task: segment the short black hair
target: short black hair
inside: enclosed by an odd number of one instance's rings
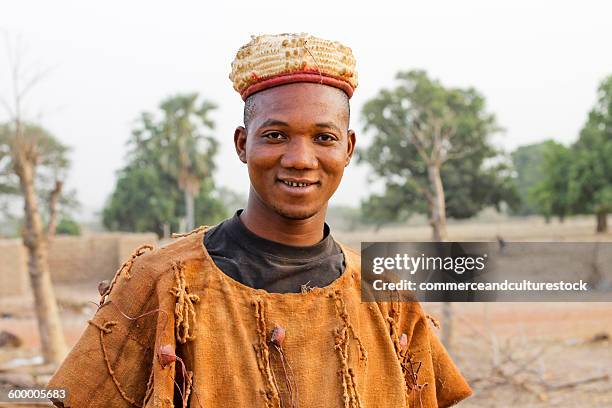
[[[248,126],[251,121],[254,114],[255,108],[254,95],[250,95],[245,101],[244,106],[243,117],[243,121],[245,128],[248,128]]]
[[[257,94],[251,94],[245,101],[244,105],[243,118],[243,122],[246,129],[253,118],[255,111],[255,100],[254,96]],[[343,92],[342,93],[347,110],[348,118],[347,123],[351,124],[350,123],[350,104],[348,96]]]

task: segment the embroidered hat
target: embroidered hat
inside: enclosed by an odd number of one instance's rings
[[[344,91],[350,99],[358,83],[355,59],[350,48],[336,41],[331,41],[318,38],[305,33],[298,34],[286,33],[285,34],[252,36],[251,41],[239,49],[231,66],[232,70],[229,76],[235,90],[240,93],[243,100],[255,93],[272,87],[291,83],[302,82],[320,83],[338,88]]]

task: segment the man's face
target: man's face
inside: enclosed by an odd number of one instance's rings
[[[297,83],[272,88],[255,94],[248,128],[238,127],[235,133],[235,146],[240,159],[247,164],[254,198],[285,218],[294,219],[306,219],[326,210],[328,201],[337,188],[354,149],[355,133],[348,129],[348,114],[346,96],[339,90],[325,85],[306,83]]]

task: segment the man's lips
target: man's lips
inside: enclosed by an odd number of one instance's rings
[[[313,180],[308,179],[286,178],[277,180],[284,190],[291,193],[296,194],[302,194],[311,192],[319,186],[320,182]]]
[[[319,182],[315,180],[306,179],[300,178],[284,178],[280,179],[280,178],[277,180],[284,184],[291,187],[298,187],[302,188],[307,187],[311,185],[319,184]]]

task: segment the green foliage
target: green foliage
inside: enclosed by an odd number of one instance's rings
[[[549,216],[551,211],[544,211],[536,197],[537,186],[544,180],[545,174],[543,170],[544,157],[546,150],[556,143],[552,141],[546,141],[540,143],[521,146],[511,153],[512,162],[516,173],[515,179],[518,193],[521,203],[516,209],[515,214],[520,215],[529,215],[539,213],[548,213]]]
[[[35,188],[41,210],[42,220],[48,220],[49,214],[44,211],[56,182],[65,180],[70,164],[68,157],[70,148],[63,144],[53,135],[45,129],[37,125],[29,123],[22,123],[21,137],[17,136],[14,123],[0,124],[0,212],[4,220],[18,223],[23,216],[23,212],[16,213],[15,208],[22,208],[22,204],[16,205],[17,201],[22,200],[22,193],[16,171],[17,162],[16,158],[21,155],[34,163],[35,167]],[[67,216],[79,207],[75,191],[62,189],[58,202],[57,211],[59,215]]]
[[[487,206],[499,206],[503,201],[516,206],[518,199],[511,177],[511,168],[489,142],[489,137],[499,130],[494,115],[487,112],[484,97],[474,89],[447,88],[435,80],[430,79],[424,71],[411,71],[398,73],[396,88],[382,90],[363,106],[364,130],[373,135],[373,141],[369,147],[358,151],[360,161],[368,162],[374,172],[374,178],[385,182],[384,194],[372,196],[362,204],[363,214],[368,221],[380,224],[386,222],[406,219],[413,213],[427,213],[428,207],[425,197],[429,184],[427,165],[419,151],[417,134],[424,130],[424,123],[438,124],[438,133],[452,132],[453,136],[439,148],[443,157],[433,157],[442,161],[441,173],[446,199],[447,216],[457,218],[469,218]],[[427,150],[439,142],[434,138],[421,138],[421,145]]]
[[[62,218],[58,223],[56,229],[56,235],[68,235],[77,236],[81,235],[81,227],[76,221],[71,218]]]
[[[579,138],[569,149],[556,143],[550,143],[545,152],[543,167],[544,178],[535,188],[534,195],[540,207],[540,212],[547,216],[555,215],[561,218],[569,214],[597,214],[604,215],[612,211],[612,75],[600,83],[598,91],[598,101],[589,114],[587,121],[580,133]]]
[[[103,224],[110,230],[145,232],[153,231],[162,236],[166,224],[173,231],[178,231],[181,219],[186,215],[184,190],[195,197],[195,221],[197,225],[214,223],[226,217],[227,212],[219,196],[215,192],[213,177],[215,155],[219,146],[215,139],[206,133],[215,127],[208,115],[216,106],[206,101],[199,104],[197,94],[175,96],[160,103],[160,119],[151,113],[144,112],[139,119],[129,142],[128,163],[119,173],[115,189],[103,211]]]
[[[103,211],[103,225],[110,230],[137,232],[144,232],[153,231],[162,236],[164,223],[168,223],[172,230],[178,230],[179,224],[179,208],[182,196],[176,185],[176,181],[160,171],[154,165],[143,163],[143,166],[129,165],[120,172],[115,189]]]
[[[237,209],[236,207],[229,207],[225,204],[225,200],[220,191],[228,191],[226,190],[216,191],[212,178],[208,178],[201,183],[201,188],[199,192],[198,197],[195,202],[195,215],[196,225],[213,225],[229,216],[228,208]]]
[[[572,212],[582,214],[605,213],[612,212],[612,80],[612,74],[600,84],[598,91],[598,101],[589,114],[587,121],[580,133],[578,141],[573,146],[574,161],[571,174],[568,193]]]
[[[36,184],[40,187],[51,190],[57,179],[64,179],[70,165],[68,158],[69,148],[61,143],[50,133],[42,127],[32,124],[22,124],[22,136],[18,137],[13,123],[0,124],[0,191],[4,194],[21,194],[15,168],[17,164],[16,157],[21,154],[32,160],[36,167]]]
[[[160,120],[155,120],[155,116],[146,112],[141,115],[139,126],[135,129],[130,143],[134,158],[160,166],[161,170],[176,180],[181,190],[188,190],[194,195],[198,195],[200,179],[210,176],[215,168],[213,159],[218,149],[218,142],[208,132],[214,129],[214,123],[209,117],[210,112],[217,107],[210,102],[204,101],[198,105],[198,93],[179,95],[165,99],[159,106],[162,116]]]
[[[548,219],[552,216],[556,216],[562,221],[570,212],[570,203],[568,195],[569,182],[573,159],[571,149],[564,146],[556,142],[550,141],[543,145],[542,160],[540,168],[543,175],[542,179],[534,186],[530,190],[531,196],[536,204],[539,213],[543,215]]]

